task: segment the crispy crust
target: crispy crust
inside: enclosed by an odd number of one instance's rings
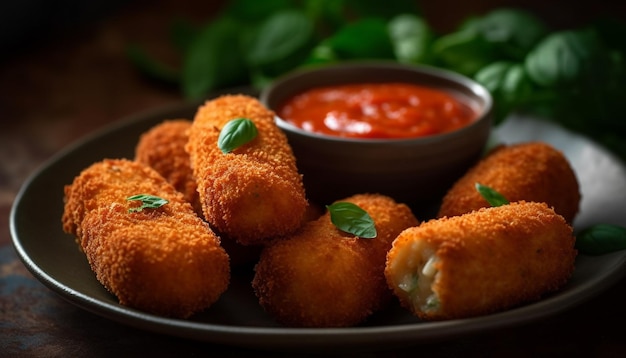
[[[358,205],[368,212],[375,221],[378,235],[375,239],[361,239],[340,231],[332,224],[328,213],[305,225],[295,234],[285,239],[276,240],[264,248],[259,261],[255,268],[255,275],[252,284],[261,305],[278,321],[288,326],[305,327],[343,327],[358,324],[382,306],[391,296],[383,275],[385,256],[397,234],[406,228],[419,223],[406,205],[396,203],[390,198],[373,194],[363,194],[344,199]]]
[[[557,214],[544,203],[519,202],[497,207],[480,209],[464,215],[431,220],[401,233],[393,243],[393,247],[388,254],[385,273],[389,285],[400,300],[401,304],[423,319],[432,320],[470,317],[499,311],[539,299],[543,296],[559,289],[566,283],[573,271],[576,254],[572,229],[561,216]],[[425,246],[433,249],[438,260],[435,264],[438,273],[432,287],[439,299],[439,309],[427,312],[414,306],[408,293],[399,288],[397,278],[403,269],[409,266],[397,261],[402,252],[418,242],[424,242]]]
[[[135,149],[135,160],[151,167],[166,179],[174,188],[182,193],[187,201],[191,203],[197,213],[201,215],[202,211],[197,190],[197,186],[191,169],[189,155],[185,150],[185,146],[188,140],[188,131],[192,124],[192,120],[182,119],[175,119],[171,120],[166,120],[156,125],[141,135]]]
[[[540,142],[531,142],[498,147],[457,181],[443,198],[438,217],[460,215],[484,207],[488,207],[489,203],[474,189],[477,182],[495,189],[511,202],[523,200],[548,203],[571,224],[578,211],[581,197],[577,178],[571,166],[563,154],[548,144]]]
[[[300,227],[308,204],[306,199],[301,176],[297,170],[295,158],[284,134],[274,123],[274,113],[266,108],[254,98],[242,95],[227,95],[208,101],[199,108],[192,125],[186,150],[190,155],[192,168],[196,179],[205,218],[219,233],[232,238],[245,245],[262,244],[274,237],[291,233]],[[217,145],[220,130],[229,121],[236,118],[247,118],[253,121],[258,130],[258,136],[251,142],[228,154],[222,153]]]
[[[98,280],[119,299],[120,304],[160,315],[185,318],[205,309],[214,303],[227,288],[230,278],[229,257],[220,245],[220,240],[194,212],[190,204],[162,177],[149,167],[133,161],[106,159],[87,168],[75,178],[72,184],[65,187],[65,206],[62,220],[65,231],[75,235],[78,242]],[[169,203],[159,208],[130,213],[129,208],[137,206],[138,202],[130,202],[125,199],[134,194],[151,194],[167,199]]]

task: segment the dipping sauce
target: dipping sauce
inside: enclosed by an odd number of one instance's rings
[[[476,119],[478,113],[467,104],[445,91],[428,87],[405,83],[365,83],[363,84],[350,84],[315,88],[297,95],[290,99],[277,110],[277,114],[284,120],[307,131],[342,137],[379,139],[392,138],[414,138],[450,132],[466,126]]]

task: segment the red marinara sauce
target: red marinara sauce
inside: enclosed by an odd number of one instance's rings
[[[474,109],[451,94],[439,89],[411,84],[410,83],[374,83],[352,84],[314,88],[297,95],[290,99],[277,110],[277,114],[286,121],[307,131],[343,137],[378,139],[393,138],[412,138],[433,135],[453,131],[468,125],[476,119],[477,114]]]

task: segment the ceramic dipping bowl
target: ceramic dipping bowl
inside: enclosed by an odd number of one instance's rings
[[[278,113],[277,109],[286,101],[295,95],[313,88],[343,84],[395,82],[416,84],[446,91],[470,106],[476,113],[475,119],[470,124],[451,132],[415,138],[389,139],[347,138],[307,131],[277,116],[276,123],[286,134],[297,160],[297,164],[303,178],[308,197],[312,202],[325,205],[357,193],[378,193],[390,196],[413,207],[426,207],[437,203],[454,182],[468,170],[482,156],[492,128],[492,97],[486,88],[465,76],[433,67],[376,61],[372,62],[350,62],[299,69],[276,79],[261,91],[260,100],[264,105]]]

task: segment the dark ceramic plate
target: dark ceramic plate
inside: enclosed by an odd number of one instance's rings
[[[167,118],[192,117],[197,105],[186,104],[162,109],[124,120],[74,144],[53,157],[26,181],[16,199],[11,213],[10,224],[13,242],[20,258],[37,279],[72,303],[84,309],[118,322],[150,331],[204,341],[253,348],[289,349],[293,348],[376,347],[443,340],[484,330],[516,325],[535,320],[566,310],[600,293],[623,277],[626,272],[626,251],[595,257],[578,256],[573,277],[561,291],[538,302],[495,314],[475,318],[440,322],[421,322],[396,305],[375,314],[364,324],[356,327],[335,329],[295,329],[279,326],[260,308],[250,287],[252,268],[246,267],[234,270],[231,286],[214,306],[189,320],[170,319],[149,314],[119,305],[115,297],[108,293],[96,279],[83,254],[78,250],[73,238],[62,231],[63,189],[82,169],[104,158],[132,158],[139,135],[152,126]],[[509,142],[541,140],[551,143],[566,154],[579,176],[583,196],[580,213],[575,223],[575,230],[599,222],[626,225],[626,219],[620,210],[626,199],[626,169],[620,161],[592,141],[543,122],[527,118],[511,118],[494,133],[494,140]]]

